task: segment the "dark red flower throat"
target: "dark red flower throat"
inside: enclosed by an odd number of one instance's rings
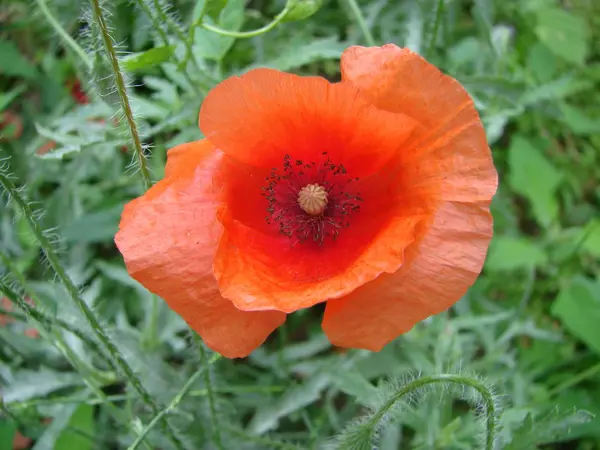
[[[360,211],[361,195],[356,191],[358,178],[351,178],[342,164],[334,164],[324,151],[319,161],[305,161],[298,159],[294,160],[289,154],[284,157],[282,171],[274,167],[266,180],[269,184],[261,189],[268,202],[266,221],[270,224],[277,224],[280,233],[291,238],[293,245],[309,241],[322,245],[328,237],[336,239],[342,229],[349,226],[351,216]]]

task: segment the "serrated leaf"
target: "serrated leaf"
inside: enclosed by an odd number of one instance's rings
[[[523,106],[530,106],[543,101],[563,99],[575,94],[583,92],[593,88],[594,84],[587,80],[578,80],[568,75],[533,88],[529,89],[524,93],[518,103]]]
[[[513,138],[508,151],[509,173],[509,182],[513,190],[527,198],[532,206],[534,216],[539,223],[547,227],[558,218],[558,203],[555,195],[563,176],[548,160],[540,150],[524,137],[518,135]]]
[[[135,53],[126,56],[121,59],[124,70],[132,72],[149,68],[156,66],[169,60],[174,51],[174,46],[165,46],[152,48],[143,52]]]
[[[565,60],[578,65],[583,65],[589,50],[589,41],[590,35],[588,30],[586,21],[574,13],[558,8],[543,8],[536,11],[537,19],[537,24],[535,28],[535,32],[541,42],[547,46],[549,50]]]
[[[22,370],[18,372],[15,380],[8,384],[2,391],[2,396],[5,403],[20,402],[36,398],[45,396],[55,391],[68,387],[82,385],[83,381],[79,375],[75,373],[59,372],[49,370],[44,368],[37,371]]]
[[[527,415],[522,424],[514,433],[511,441],[508,445],[504,447],[504,450],[530,450],[536,446],[568,439],[572,429],[573,428],[586,423],[591,419],[591,415],[585,411],[578,410],[560,411],[557,407],[543,417],[534,419],[530,414]]]
[[[244,71],[258,67],[267,67],[287,71],[318,61],[330,59],[339,59],[347,44],[337,41],[337,38],[324,38],[315,40],[307,44],[291,46],[281,51],[280,55],[273,59],[247,67]]]
[[[56,149],[52,149],[52,150],[42,154],[36,154],[36,158],[47,160],[60,160],[67,156],[75,154],[80,153],[82,149],[82,145],[66,145],[62,147]]]
[[[580,276],[575,276],[570,283],[562,288],[557,298],[553,303],[551,311],[553,315],[559,318],[567,330],[586,344],[591,349],[600,355],[600,327],[597,326],[600,322],[600,283]]]
[[[536,267],[544,265],[547,261],[547,256],[545,252],[533,242],[523,238],[517,238],[505,236],[498,236],[492,241],[489,254],[486,261],[486,268],[493,270],[511,270]]]

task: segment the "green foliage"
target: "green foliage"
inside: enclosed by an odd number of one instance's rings
[[[486,447],[486,428],[494,429],[494,450],[562,449],[589,450],[600,448],[600,297],[600,89],[600,8],[594,0],[553,1],[481,0],[470,2],[428,0],[323,2],[309,0],[248,2],[236,0],[35,1],[8,0],[0,15],[0,123],[8,112],[24,124],[19,136],[0,124],[0,289],[10,302],[0,302],[0,448],[10,448],[17,431],[33,439],[33,449],[300,449],[463,450]],[[460,81],[472,95],[485,127],[500,176],[500,189],[492,205],[496,232],[482,276],[455,307],[418,325],[377,353],[334,349],[323,335],[317,309],[292,314],[284,327],[244,361],[227,361],[205,349],[183,320],[128,275],[113,240],[124,204],[144,191],[138,171],[148,184],[163,177],[166,148],[202,137],[197,125],[199,107],[207,92],[221,80],[259,66],[340,80],[339,60],[344,48],[373,41],[408,46]]]

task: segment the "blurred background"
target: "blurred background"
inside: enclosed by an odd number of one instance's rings
[[[144,192],[133,158],[133,148],[115,86],[114,67],[91,7],[98,0],[0,0],[0,172],[14,183],[26,208],[4,187],[0,204],[0,449],[70,450],[111,449],[289,449],[352,448],[455,450],[481,448],[487,402],[477,392],[433,386],[384,408],[396,391],[419,374],[472,374],[494,389],[489,396],[496,406],[497,448],[600,450],[600,373],[600,2],[593,0],[322,0],[304,0],[280,23],[268,26],[286,5],[283,0],[127,0],[99,2],[113,42],[154,181],[163,177],[166,149],[202,137],[196,123],[199,107],[208,90],[222,79],[260,65],[339,80],[339,55],[349,44],[392,43],[417,51],[463,84],[476,101],[500,175],[500,187],[492,206],[496,229],[483,274],[466,296],[447,313],[428,319],[378,353],[333,349],[320,329],[321,308],[299,311],[246,360],[227,361],[194,342],[184,321],[128,276],[113,240],[124,203]],[[73,293],[89,306],[152,401],[148,400],[108,359],[72,300]],[[69,293],[43,253],[48,244],[78,290]],[[236,32],[273,28],[241,39],[209,31],[206,25]],[[168,419],[168,426],[153,420],[159,411]],[[384,418],[375,434],[374,418]]]

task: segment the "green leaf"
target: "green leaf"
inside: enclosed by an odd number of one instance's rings
[[[347,44],[343,43],[332,37],[328,38],[318,39],[306,44],[289,46],[281,51],[278,57],[265,61],[262,63],[249,66],[243,71],[258,67],[268,67],[284,71],[288,71],[318,61],[332,59],[339,59]]]
[[[519,100],[519,104],[523,106],[530,106],[543,101],[556,100],[565,98],[572,95],[593,89],[594,84],[587,80],[578,80],[569,75],[557,79],[546,83],[526,91]]]
[[[69,429],[65,429],[55,443],[54,450],[90,450],[93,446],[94,442],[81,434]],[[80,404],[72,415],[68,425],[74,429],[84,432],[90,436],[94,436],[94,416],[93,418],[94,409],[92,405]]]
[[[549,50],[565,60],[583,66],[589,50],[589,44],[590,34],[585,20],[573,13],[559,8],[550,8],[543,8],[537,11],[537,24],[535,28],[535,32],[541,42],[545,44]]]
[[[56,441],[68,425],[76,408],[76,405],[62,405],[57,409],[52,421],[41,436],[36,442],[32,449],[33,450],[67,450],[56,447]],[[71,450],[79,450],[74,448]]]
[[[600,283],[580,276],[575,276],[568,285],[562,288],[557,298],[553,303],[551,311],[553,315],[559,318],[569,332],[581,340],[591,349],[600,354],[600,328],[598,325],[600,322]]]
[[[15,422],[11,420],[6,420],[2,419],[4,420],[0,420],[0,449],[12,449],[13,441],[17,431],[17,427]]]
[[[56,372],[45,368],[38,371],[20,370],[15,380],[3,389],[2,394],[5,403],[18,402],[29,400],[33,398],[43,397],[55,391],[68,387],[82,385],[83,381],[79,375],[75,373]]]
[[[90,243],[107,242],[112,240],[117,230],[120,217],[124,206],[120,204],[108,209],[87,214],[80,217],[63,228],[61,234],[62,238],[71,243]]]
[[[489,254],[486,261],[486,268],[493,270],[511,270],[536,267],[544,265],[547,261],[547,256],[545,252],[534,243],[524,238],[520,238],[504,236],[498,236],[492,240]]]
[[[168,46],[156,47],[145,51],[128,55],[121,59],[124,69],[131,72],[151,68],[169,60],[174,51],[174,46]]]
[[[594,219],[589,222],[585,227],[583,231],[583,238],[584,240],[582,246],[586,251],[600,259],[600,219]]]
[[[548,83],[554,78],[557,70],[556,57],[546,46],[540,43],[535,43],[529,50],[527,57],[527,67],[536,79],[543,83]]]
[[[514,432],[511,442],[503,450],[530,450],[537,447],[536,446],[568,439],[573,428],[591,421],[591,415],[585,411],[577,410],[570,410],[563,412],[556,408],[540,418],[533,418],[529,413],[524,419],[521,426]]]
[[[594,119],[589,117],[579,109],[573,107],[562,103],[560,107],[562,114],[561,120],[577,135],[588,135],[598,133],[600,133],[600,118]]]
[[[4,110],[10,103],[22,93],[26,90],[26,85],[21,85],[16,87],[8,92],[0,94],[0,112]]]
[[[2,40],[0,43],[0,75],[7,76],[19,77],[30,80],[36,78],[38,74],[37,70],[33,64],[23,57],[14,43]]]
[[[333,383],[339,390],[355,398],[359,404],[369,407],[374,407],[378,400],[379,393],[376,387],[371,384],[363,375],[356,371],[342,371],[334,378]]]
[[[510,170],[509,175],[509,183],[514,191],[528,199],[532,206],[534,216],[539,223],[546,227],[557,220],[558,210],[558,203],[555,195],[563,176],[547,159],[541,151],[528,140],[518,135],[513,138],[509,149],[508,161]]]
[[[235,41],[235,38],[218,34],[199,27],[195,30],[194,39],[195,44],[194,47],[196,53],[203,58],[219,61],[223,59]],[[218,22],[208,17],[203,18],[206,23],[215,24],[221,28],[230,31],[239,31],[244,21],[244,0],[228,0],[227,4],[220,13]]]
[[[192,23],[196,23],[201,13],[202,12],[207,16],[214,20],[218,19],[220,13],[227,4],[228,0],[198,0],[194,8],[192,16],[193,18]]]

